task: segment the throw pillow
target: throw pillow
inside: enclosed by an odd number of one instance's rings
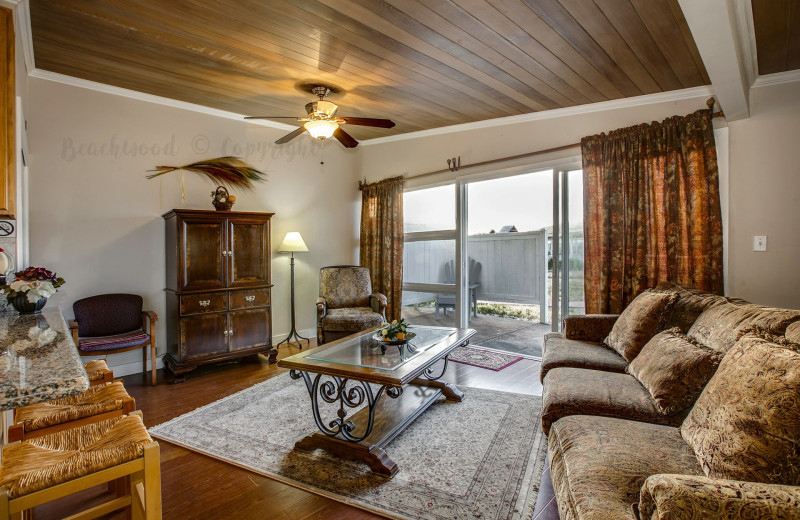
[[[800,346],[766,333],[751,332],[744,335],[725,355],[718,369],[698,399],[680,428],[681,436],[693,449],[706,475],[715,478],[792,485],[800,485],[800,355]]]
[[[653,398],[658,409],[666,415],[676,414],[693,404],[715,372],[721,359],[722,355],[706,347],[692,342],[677,327],[656,335],[644,346],[639,354],[630,364],[627,369],[628,373],[636,378],[648,391]]]
[[[660,330],[663,316],[668,307],[673,303],[676,298],[674,294],[661,293],[648,290],[640,294],[629,304],[616,321],[611,331],[603,343],[620,354],[626,361],[630,362],[637,356],[644,345]]]

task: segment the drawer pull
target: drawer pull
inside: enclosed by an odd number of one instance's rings
[[[245,299],[247,302],[251,302],[255,301],[256,296],[254,295],[249,295],[245,297]]]
[[[211,300],[201,300],[200,299],[199,304],[202,307],[206,307],[210,305],[211,304]]]

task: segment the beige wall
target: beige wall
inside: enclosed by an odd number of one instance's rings
[[[776,306],[800,309],[800,270],[797,265],[800,258],[800,81],[781,85],[753,88],[750,94],[750,118],[730,123],[730,192],[729,293],[756,302]],[[768,251],[764,252],[752,252],[753,235],[766,235]]]
[[[161,215],[172,208],[212,209],[210,193],[215,186],[191,173],[185,173],[186,203],[180,201],[180,173],[172,173],[155,180],[146,180],[147,171],[160,164],[178,165],[225,155],[238,155],[269,175],[269,181],[257,185],[255,192],[234,191],[238,198],[234,210],[275,212],[272,234],[273,336],[280,339],[289,331],[289,257],[276,251],[286,231],[300,231],[311,252],[296,255],[297,328],[313,335],[315,328],[314,305],[318,289],[318,271],[321,266],[357,262],[359,199],[356,183],[359,161],[358,152],[328,143],[321,154],[319,143],[300,136],[292,144],[278,147],[271,144],[286,131],[93,91],[37,78],[29,78],[30,105],[27,113],[31,160],[30,187],[30,263],[55,270],[68,281],[47,305],[60,305],[68,317],[72,317],[71,304],[80,297],[107,292],[131,292],[143,295],[146,307],[164,315],[164,225]],[[112,358],[118,373],[141,370],[138,351]],[[165,338],[163,320],[159,329],[159,338]]]

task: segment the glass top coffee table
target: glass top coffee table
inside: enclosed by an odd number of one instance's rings
[[[448,401],[460,402],[465,395],[453,385],[440,380],[446,370],[448,354],[459,346],[467,345],[475,330],[438,327],[413,326],[408,329],[416,335],[406,343],[390,344],[379,341],[376,332],[379,327],[279,360],[278,366],[290,369],[290,377],[304,380],[311,400],[311,410],[319,431],[297,442],[294,448],[305,451],[323,449],[337,457],[365,461],[375,473],[391,478],[400,469],[383,450],[388,443],[443,394]]]

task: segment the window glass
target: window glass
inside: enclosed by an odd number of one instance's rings
[[[455,197],[455,184],[405,192],[404,197],[404,232],[409,233],[427,231],[454,230],[456,222]]]

